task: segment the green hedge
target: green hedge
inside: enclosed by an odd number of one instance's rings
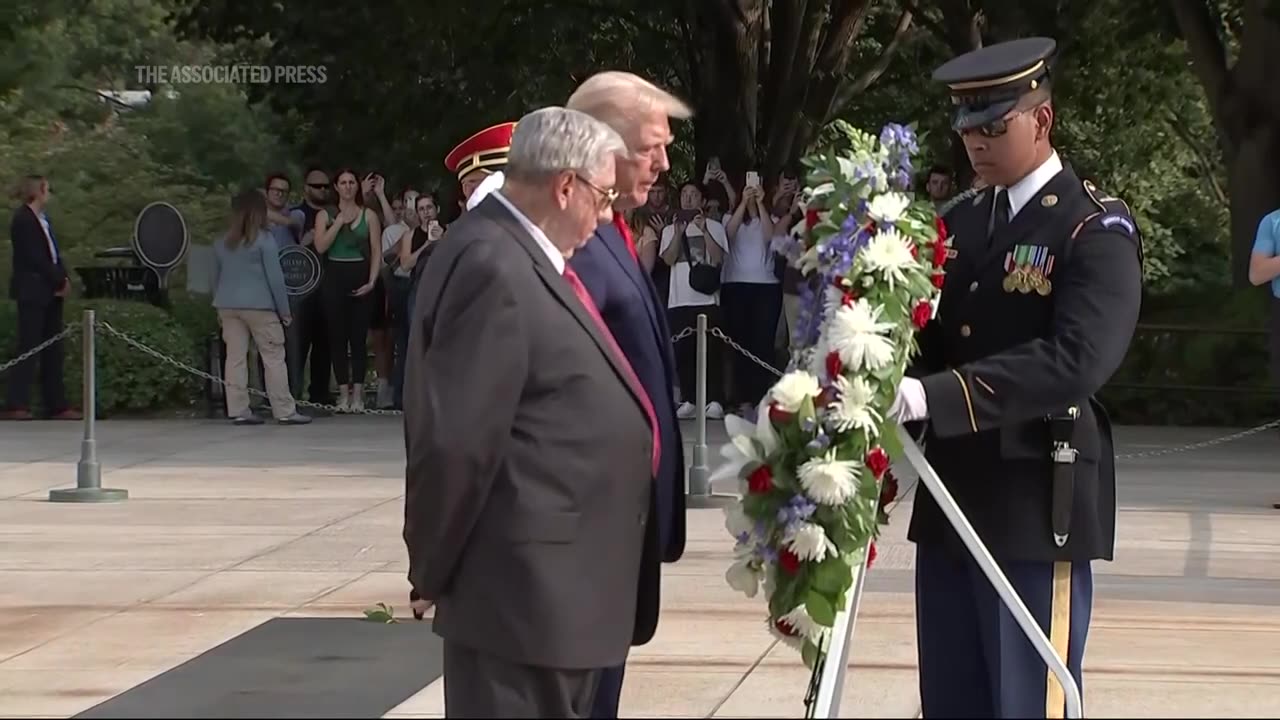
[[[147,413],[165,410],[188,410],[197,406],[203,397],[203,383],[199,378],[136,349],[99,328],[97,333],[96,360],[98,410],[100,416]],[[196,300],[177,302],[171,312],[140,302],[104,300],[83,300],[72,298],[66,305],[64,323],[80,325],[84,308],[95,308],[97,318],[138,341],[175,359],[198,368],[204,368],[202,333],[207,324]],[[82,399],[82,342],[78,331],[64,342],[66,358],[64,372],[69,400],[78,407]],[[13,358],[16,346],[16,305],[10,301],[0,302],[0,362]],[[32,405],[39,408],[38,373],[32,395]]]

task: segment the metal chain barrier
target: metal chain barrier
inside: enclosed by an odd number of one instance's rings
[[[671,342],[673,345],[687,337],[692,336],[696,330],[693,326],[685,328],[680,332],[671,338]]]
[[[255,388],[239,386],[228,382],[224,379],[194,367],[150,347],[115,328],[106,321],[99,321],[97,325],[109,334],[119,339],[138,350],[165,363],[178,368],[188,373],[223,386],[245,391],[252,395],[269,400],[269,394]],[[336,414],[400,416],[404,413],[399,410],[365,409],[359,411],[341,410],[335,405],[328,405],[295,399],[296,406],[320,409]]]
[[[33,348],[19,355],[15,358],[5,363],[0,363],[0,374],[34,356],[38,354],[52,345],[74,334],[81,329],[79,325],[72,324],[67,326],[61,331]]]
[[[711,328],[710,333],[712,336],[721,340],[732,348],[757,364],[770,372],[776,377],[780,378],[785,374],[749,351],[744,348],[729,337],[718,328]]]

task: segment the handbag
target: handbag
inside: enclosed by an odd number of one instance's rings
[[[681,239],[681,256],[689,266],[689,284],[692,289],[705,295],[712,295],[719,291],[721,283],[721,270],[719,266],[701,262],[695,262],[691,259],[688,249],[688,240],[687,236]],[[703,232],[704,242],[715,242],[708,232]]]

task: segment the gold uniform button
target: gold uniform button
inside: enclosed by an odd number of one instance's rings
[[[977,281],[975,281],[970,284],[969,289],[972,293],[973,292],[977,290],[979,285]]]
[[[960,333],[962,337],[969,337],[971,334],[971,329],[969,325],[965,324],[960,327]]]

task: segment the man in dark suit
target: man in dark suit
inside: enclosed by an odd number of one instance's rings
[[[513,137],[505,185],[449,227],[421,278],[408,352],[405,398],[407,453],[405,527],[413,589],[436,608],[433,628],[444,640],[445,713],[450,717],[589,717],[602,669],[623,661],[634,631],[638,580],[660,441],[649,398],[567,259],[587,241],[616,198],[614,154],[624,148],[616,133],[583,113],[548,107],[521,118]]]
[[[649,190],[669,167],[666,148],[673,138],[668,118],[687,119],[693,114],[683,102],[631,73],[604,72],[587,79],[568,100],[568,107],[583,111],[612,126],[627,144],[627,150],[617,158],[617,198],[610,221],[599,226],[594,235],[571,261],[654,403],[661,432],[662,455],[654,481],[652,516],[640,570],[639,613],[632,644],[641,646],[651,640],[656,630],[660,606],[661,562],[677,562],[683,552],[686,535],[685,500],[685,469],[682,438],[673,397],[676,369],[665,310],[650,277],[640,263],[638,251],[621,211],[640,207],[648,201]],[[617,718],[625,663],[604,671],[592,718]]]
[[[63,330],[63,303],[70,290],[69,279],[45,212],[50,190],[47,178],[31,175],[22,180],[17,193],[22,205],[15,210],[10,225],[13,259],[9,296],[18,303],[18,355],[26,353]],[[28,420],[33,418],[29,408],[29,393],[36,362],[40,363],[40,375],[43,409],[52,419],[79,419],[82,415],[69,407],[66,398],[63,377],[64,355],[62,341],[57,341],[32,358],[19,364],[10,371],[6,412],[0,413],[0,419]]]
[[[1078,178],[1051,147],[1054,112],[1050,89],[1053,40],[1030,38],[995,45],[957,57],[934,72],[935,79],[948,85],[956,111],[953,122],[979,175],[989,187],[951,209],[945,220],[953,241],[937,316],[921,333],[919,362],[901,386],[892,414],[906,422],[928,418],[927,457],[1079,684],[1093,597],[1092,560],[1113,557],[1116,515],[1114,449],[1107,413],[1094,397],[1125,357],[1139,315],[1142,277],[1141,237],[1126,204]],[[918,495],[907,536],[917,544],[916,599],[922,708],[925,717],[1064,717],[1064,693],[930,495]]]

